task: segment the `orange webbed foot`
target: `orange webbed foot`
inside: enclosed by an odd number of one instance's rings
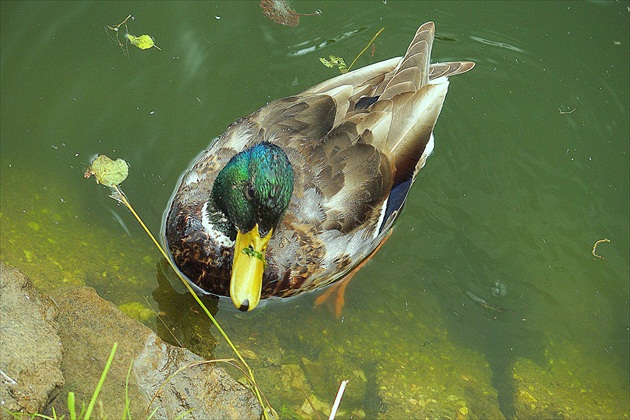
[[[319,306],[328,301],[331,296],[335,294],[334,302],[332,302],[332,308],[335,318],[341,319],[342,312],[345,305],[345,292],[346,288],[352,279],[356,274],[376,253],[384,244],[391,235],[392,233],[392,228],[378,245],[368,256],[348,273],[343,279],[330,286],[319,296],[315,299],[315,306]]]

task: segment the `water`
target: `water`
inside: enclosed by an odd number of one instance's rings
[[[526,403],[534,411],[553,401],[545,416],[608,414],[612,417],[628,415],[629,358],[629,126],[628,3],[518,2],[297,2],[292,7],[305,14],[320,8],[322,16],[303,17],[298,28],[282,27],[265,18],[256,2],[184,2],[122,3],[1,2],[1,258],[26,272],[45,291],[71,284],[87,284],[118,305],[134,302],[160,310],[179,341],[207,357],[231,354],[207,322],[196,312],[192,298],[173,289],[159,268],[160,256],[126,210],[107,197],[108,191],[81,176],[92,157],[101,152],[131,162],[131,174],[123,188],[152,231],[158,233],[164,208],[179,177],[192,159],[233,120],[251,113],[270,100],[293,94],[337,73],[321,65],[317,58],[337,54],[350,61],[381,26],[386,29],[356,66],[402,54],[418,25],[432,19],[438,30],[432,60],[474,60],[478,66],[470,73],[454,78],[436,130],[436,150],[419,177],[391,239],[348,287],[343,320],[336,320],[325,307],[312,308],[316,292],[245,315],[209,300],[229,335],[249,355],[261,385],[276,409],[288,417],[308,416],[308,406],[330,406],[340,380],[350,378],[340,417],[450,416],[471,414],[487,417],[512,414]],[[119,23],[130,13],[129,33],[152,35],[161,51],[129,48],[127,57],[104,28]],[[153,316],[145,321],[166,339],[176,341]],[[596,247],[603,260],[590,255],[593,244],[604,237],[611,240]]]

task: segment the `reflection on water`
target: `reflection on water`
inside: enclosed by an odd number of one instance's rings
[[[1,3],[1,257],[27,273],[44,290],[85,283],[119,306],[135,303],[158,313],[147,321],[166,341],[179,342],[208,357],[232,356],[190,299],[160,266],[160,257],[126,210],[107,197],[107,191],[80,177],[91,157],[100,152],[129,161],[132,169],[122,188],[154,233],[158,233],[163,212],[177,180],[192,159],[231,122],[254,111],[268,101],[300,91],[337,73],[320,65],[319,56],[353,57],[379,28],[386,27],[375,43],[375,57],[363,56],[356,66],[402,54],[413,31],[425,20],[435,20],[438,38],[433,50],[434,60],[471,59],[479,64],[465,79],[454,80],[436,130],[436,150],[419,177],[392,238],[349,287],[343,321],[334,320],[325,307],[313,308],[314,294],[269,304],[244,317],[224,302],[205,300],[252,365],[272,404],[287,417],[313,416],[329,407],[340,381],[350,378],[340,417],[496,417],[501,415],[562,416],[627,416],[629,371],[628,258],[628,139],[628,13],[623,3],[504,3],[498,20],[495,3],[357,2],[299,2],[302,10],[323,10],[294,28],[278,26],[261,15],[257,2],[152,3],[150,10],[140,3]],[[128,58],[106,35],[104,26],[119,22],[132,12],[134,31],[151,34],[163,51],[130,49]],[[594,242],[608,237],[603,261],[590,255]]]
[[[519,53],[523,53],[525,52],[521,49],[515,46],[502,42],[494,41],[482,38],[481,37],[471,36],[470,38],[475,41],[481,42],[481,43],[501,48],[505,48]]]
[[[354,36],[361,33],[367,29],[367,27],[358,28],[335,36],[322,41],[314,45],[310,45],[314,40],[303,41],[291,47],[291,55],[304,55],[315,52],[337,42],[340,42],[349,37]]]
[[[178,279],[174,278],[169,280],[166,276],[175,277],[167,262],[163,259],[158,266],[157,277],[158,286],[151,294],[159,309],[156,322],[158,335],[169,343],[185,347],[204,358],[211,359],[216,345],[216,338],[208,332],[213,330],[213,325],[211,321],[200,308],[192,296],[182,286]],[[214,317],[218,314],[218,301],[211,298],[204,297],[203,302]]]

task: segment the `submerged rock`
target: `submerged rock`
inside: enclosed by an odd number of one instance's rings
[[[628,418],[630,414],[628,403],[628,389],[623,387],[623,375],[628,372],[610,373],[604,376],[605,380],[592,375],[592,371],[605,372],[607,367],[603,366],[593,366],[593,362],[589,363],[580,352],[566,344],[557,347],[559,354],[554,357],[555,362],[543,368],[528,359],[516,358],[513,369],[513,375],[516,391],[514,396],[515,418],[592,419],[615,419]],[[621,378],[620,383],[615,383],[617,378]]]
[[[30,280],[18,270],[0,263],[0,357],[1,381],[0,388],[0,405],[9,411],[33,414],[44,410],[49,401],[56,397],[64,382],[61,370],[62,356],[62,345],[56,329],[56,320],[57,312],[54,304],[50,299],[33,288]]]
[[[156,418],[175,418],[185,412],[191,412],[184,418],[205,419],[233,419],[260,418],[262,412],[258,403],[251,392],[236,381],[222,368],[216,367],[212,363],[196,364],[203,361],[200,357],[185,349],[173,346],[163,341],[153,333],[147,337],[143,351],[138,355],[133,367],[133,371],[138,386],[147,401],[156,396],[150,412],[157,408]],[[180,368],[186,368],[177,373]]]
[[[66,386],[54,405],[58,415],[67,414],[67,392],[74,391],[79,404],[89,401],[106,362],[114,342],[118,342],[118,349],[99,397],[102,402],[102,413],[111,418],[121,418],[126,406],[130,409],[132,418],[143,418],[157,409],[153,418],[171,418],[190,410],[186,418],[194,419],[219,418],[260,418],[262,410],[252,392],[229,376],[225,370],[209,363],[187,368],[170,378],[173,373],[192,362],[199,362],[203,360],[189,351],[164,342],[147,327],[123,314],[115,305],[99,297],[92,288],[81,287],[55,296],[59,309],[59,320],[60,334],[64,347],[63,371],[66,378]],[[126,379],[130,365],[132,369],[127,386]],[[150,408],[150,400],[158,393]]]

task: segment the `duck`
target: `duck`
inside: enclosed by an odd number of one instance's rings
[[[447,94],[449,77],[468,72],[475,64],[469,61],[430,63],[435,31],[434,22],[427,22],[419,27],[404,56],[389,59],[331,78],[294,95],[267,103],[255,112],[234,122],[198,156],[181,177],[165,213],[163,236],[172,260],[197,293],[231,298],[235,307],[242,311],[252,311],[264,299],[290,297],[327,286],[345,277],[372,256],[389,235],[420,169],[424,166],[434,147],[433,131]]]

